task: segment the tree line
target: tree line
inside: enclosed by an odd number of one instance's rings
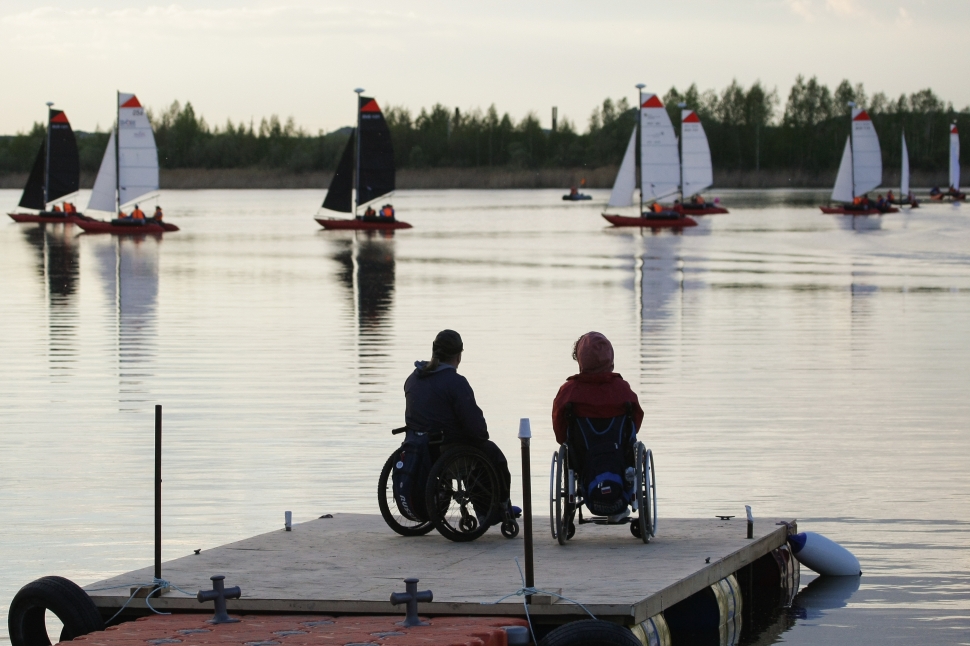
[[[662,97],[676,127],[680,121],[680,103],[698,111],[710,141],[715,170],[783,170],[825,171],[837,168],[849,127],[849,100],[868,110],[879,134],[885,166],[900,165],[900,135],[905,131],[912,166],[926,171],[946,168],[949,124],[955,120],[961,127],[970,127],[970,107],[958,112],[929,88],[893,99],[880,92],[868,96],[863,85],[842,81],[833,91],[816,79],[798,76],[782,107],[778,92],[757,82],[746,88],[735,81],[720,91],[672,88]],[[503,167],[514,169],[599,167],[619,163],[636,119],[636,108],[627,98],[607,99],[592,112],[583,133],[567,118],[560,119],[555,128],[543,128],[534,111],[517,121],[507,113],[500,116],[495,106],[465,111],[438,104],[415,113],[398,105],[385,109],[398,168]],[[283,122],[275,115],[256,124],[226,122],[223,126],[210,126],[189,102],[183,105],[177,101],[158,113],[150,112],[162,168],[260,168],[298,172],[334,170],[351,128],[312,134],[297,126],[291,118]],[[28,172],[45,132],[45,124],[35,123],[30,131],[0,138],[0,172]],[[97,171],[107,142],[108,133],[76,132],[82,170]]]

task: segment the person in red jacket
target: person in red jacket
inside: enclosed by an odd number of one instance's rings
[[[635,425],[639,431],[644,414],[636,395],[620,374],[614,372],[614,352],[610,341],[600,332],[590,332],[580,337],[574,345],[572,357],[579,363],[579,373],[569,377],[559,390],[553,403],[552,420],[557,441],[561,444],[566,441],[568,422],[566,411],[567,404],[573,404],[573,413],[578,417],[609,418],[625,414],[628,402],[631,406]]]

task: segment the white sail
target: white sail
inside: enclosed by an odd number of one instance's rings
[[[635,154],[636,128],[634,128],[627,147],[612,190],[609,199],[608,205],[612,207],[626,207],[632,205],[636,181],[635,172]]]
[[[681,146],[682,164],[683,195],[687,197],[697,194],[709,187],[713,184],[713,172],[711,156],[708,140],[698,115],[694,110],[682,110],[681,119],[682,142]]]
[[[641,189],[644,200],[658,200],[676,194],[680,187],[680,162],[676,138],[670,118],[659,97],[654,94],[645,94],[641,107]]]
[[[950,146],[949,183],[952,188],[959,190],[960,180],[960,146],[958,130],[956,124],[952,124],[950,134]]]
[[[852,113],[852,151],[854,196],[861,196],[878,187],[882,181],[882,166],[881,151],[877,135],[868,113],[863,109],[853,108]]]
[[[119,181],[120,203],[123,205],[131,203],[143,196],[157,192],[159,188],[159,171],[157,150],[151,126],[143,108],[134,94],[119,93],[118,128]]]
[[[832,200],[836,202],[850,203],[853,201],[852,174],[852,149],[850,139],[851,138],[847,137],[835,184],[832,193]]]
[[[902,136],[901,172],[900,193],[900,199],[904,199],[910,193],[910,170],[907,143],[906,145],[905,133]]]
[[[116,188],[117,182],[115,148],[115,133],[112,129],[108,142],[93,188],[88,205],[86,210],[104,211],[114,213],[116,209]]]

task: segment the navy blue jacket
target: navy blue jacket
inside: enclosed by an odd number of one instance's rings
[[[482,411],[477,405],[473,391],[466,378],[458,374],[453,366],[442,363],[432,372],[424,374],[420,371],[428,362],[417,361],[414,372],[407,378],[404,387],[406,402],[405,422],[409,429],[426,432],[442,431],[445,443],[463,443],[474,444],[488,439],[487,425]]]

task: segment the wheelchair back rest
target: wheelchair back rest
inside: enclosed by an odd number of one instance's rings
[[[579,472],[581,486],[587,506],[594,515],[615,515],[627,507],[633,497],[633,484],[626,476],[631,449],[636,437],[636,431],[630,415],[625,414],[612,418],[572,418],[567,436],[567,442],[570,448],[571,466]]]

